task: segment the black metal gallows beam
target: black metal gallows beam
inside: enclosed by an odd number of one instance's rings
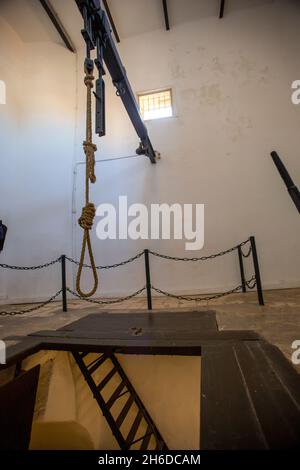
[[[99,73],[99,77],[96,83],[96,131],[100,137],[105,135],[105,94],[103,77],[104,73],[104,62],[110,74],[113,82],[117,90],[117,94],[121,99],[132,123],[140,139],[140,146],[135,153],[148,156],[152,163],[155,163],[155,153],[150,140],[147,129],[141,117],[137,103],[123,65],[113,40],[107,15],[105,11],[101,8],[100,0],[75,0],[84,20],[84,27],[82,34],[87,46],[87,58],[90,59],[90,51],[96,49],[96,53],[97,57],[95,63]]]

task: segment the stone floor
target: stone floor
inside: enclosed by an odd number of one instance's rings
[[[265,306],[258,306],[256,292],[251,292],[244,294],[235,294],[212,301],[206,302],[193,301],[189,302],[160,296],[153,298],[153,315],[157,309],[178,308],[187,309],[185,308],[209,309],[216,310],[219,329],[224,330],[228,329],[232,330],[247,329],[256,331],[269,341],[279,347],[290,361],[293,350],[291,346],[293,341],[300,340],[300,288],[298,289],[274,290],[265,292]],[[35,312],[11,317],[9,316],[0,317],[0,339],[10,335],[25,335],[34,331],[59,328],[90,313],[107,310],[107,306],[94,305],[83,301],[74,300],[68,302],[68,312],[63,314],[60,302],[55,302]],[[122,303],[113,305],[113,310],[146,310],[146,297],[138,297]],[[1,310],[18,310],[29,306],[18,305],[16,306],[1,306]],[[300,364],[297,368],[300,374]]]

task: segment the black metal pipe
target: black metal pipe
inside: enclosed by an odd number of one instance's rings
[[[164,17],[165,21],[165,26],[167,31],[171,30],[170,29],[169,17],[168,10],[167,0],[162,0],[163,4]]]
[[[222,19],[224,15],[225,1],[226,0],[221,0],[220,5],[219,18]]]
[[[53,25],[62,39],[64,43],[69,50],[74,53],[76,52],[75,48],[72,43],[71,40],[68,35],[60,21],[57,15],[48,0],[40,0],[40,2],[45,11],[50,19]]]
[[[242,250],[241,246],[238,246],[238,254],[239,260],[240,274],[241,278],[242,292],[245,293],[246,291],[246,286],[244,269],[243,258]]]
[[[145,248],[144,252],[145,266],[146,282],[147,296],[147,300],[148,310],[152,310],[152,298],[151,289],[152,291],[151,284],[150,266],[149,259],[149,250]]]
[[[257,293],[258,299],[260,305],[264,305],[263,291],[262,288],[261,280],[260,271],[257,252],[255,238],[256,237],[252,236],[251,235],[250,240],[252,251],[253,262],[255,274]]]
[[[293,201],[297,208],[299,213],[300,213],[300,194],[298,189],[294,183],[285,166],[278,155],[276,151],[272,151],[271,156],[276,167],[282,178]]]
[[[67,312],[67,295],[66,276],[66,255],[62,255],[61,258],[61,269],[62,289],[62,298],[63,312]]]

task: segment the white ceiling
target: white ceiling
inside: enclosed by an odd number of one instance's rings
[[[45,41],[50,41],[62,44],[62,41],[38,0],[0,0],[0,15],[4,17],[24,42]],[[162,0],[107,0],[121,40],[147,32],[165,28]],[[220,0],[168,0],[170,27],[175,26],[198,18],[211,16],[218,17]],[[58,15],[68,34],[76,47],[80,47],[82,40],[80,31],[82,27],[82,19],[74,0],[49,0]],[[271,3],[275,0],[226,0],[225,15],[238,9],[255,7],[267,3]]]

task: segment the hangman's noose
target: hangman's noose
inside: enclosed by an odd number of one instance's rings
[[[95,293],[98,287],[98,275],[94,259],[90,237],[90,231],[92,228],[96,210],[94,204],[89,201],[89,182],[95,183],[96,179],[95,172],[95,153],[97,149],[96,145],[92,142],[92,92],[94,76],[93,75],[93,61],[87,61],[85,65],[85,75],[84,82],[87,88],[86,127],[86,139],[83,143],[83,146],[86,157],[85,197],[85,207],[83,207],[81,216],[78,220],[79,224],[84,231],[81,253],[76,281],[76,287],[78,294],[82,297],[90,297]],[[88,248],[88,252],[92,268],[94,283],[93,288],[88,292],[83,292],[81,289],[81,278],[85,255],[86,247]]]

